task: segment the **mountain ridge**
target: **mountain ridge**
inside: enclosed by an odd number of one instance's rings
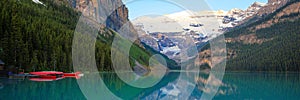
[[[278,9],[285,5],[290,1],[292,0],[268,0],[268,3],[260,9],[255,13],[254,14],[254,15],[246,19],[240,24],[239,25],[237,28],[245,26],[249,24],[254,23],[259,20],[264,18],[268,15],[274,12]],[[248,23],[245,23],[246,22]]]
[[[227,46],[227,58],[228,58],[226,70],[233,71],[269,71],[300,71],[300,61],[299,63],[300,58],[299,56],[300,50],[299,42],[300,35],[298,34],[300,29],[299,25],[300,21],[299,13],[298,9],[300,4],[299,1],[291,1],[277,10],[275,11],[264,19],[261,19],[255,22],[255,24],[250,24],[246,26],[225,33],[226,42]],[[207,46],[199,53],[202,60],[211,59],[209,56],[210,54],[209,46]],[[255,27],[268,22],[268,27],[261,27],[257,29],[250,27]],[[210,65],[210,62],[202,62],[203,66],[206,64]],[[270,19],[271,20],[279,20],[278,22],[270,21],[273,23],[269,23]],[[279,17],[278,15],[281,15],[285,17]],[[298,13],[291,13],[296,12]]]

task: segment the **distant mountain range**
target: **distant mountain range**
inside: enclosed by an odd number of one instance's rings
[[[133,20],[132,22],[135,26],[140,38],[143,42],[156,50],[161,52],[169,57],[169,58],[176,59],[178,58],[176,54],[179,54],[181,49],[185,48],[182,43],[187,37],[191,37],[198,46],[202,46],[206,42],[218,36],[219,35],[236,27],[240,27],[242,25],[246,23],[251,19],[258,19],[270,12],[274,12],[274,8],[282,6],[285,2],[270,1],[266,3],[255,2],[251,5],[245,10],[234,8],[228,11],[219,10],[217,11],[201,11],[197,12],[188,10],[166,15],[158,16],[143,16]],[[159,35],[163,35],[166,39],[174,42],[168,42],[175,45],[167,48],[161,47],[162,42],[158,42],[162,40],[160,40]],[[263,9],[269,9],[267,10],[261,10]]]
[[[279,0],[270,0],[268,1],[270,2],[266,3],[255,2],[251,5],[245,10],[234,8],[228,11],[221,10],[215,11],[201,11],[197,12],[188,10],[171,14],[159,16],[143,16],[133,20],[133,24],[138,25],[144,24],[145,31],[154,32],[178,32],[182,31],[182,27],[185,28],[194,28],[189,26],[190,24],[203,23],[206,29],[207,33],[211,33],[220,32],[222,33],[227,30],[244,23],[245,22],[249,23],[248,20],[252,20],[261,18],[273,12],[280,7],[286,4],[287,0],[277,1]],[[216,23],[212,25],[214,26],[208,26],[212,23]],[[164,27],[168,25],[168,28],[161,28]],[[173,28],[169,28],[170,24]]]
[[[178,49],[182,49],[180,41],[182,40],[186,40],[186,36],[192,37],[195,43],[200,43],[199,46],[223,33],[226,39],[228,57],[227,70],[258,71],[300,71],[300,50],[299,40],[300,36],[298,33],[300,29],[299,20],[299,9],[300,5],[298,0],[269,0],[267,4],[255,2],[245,10],[237,9],[235,8],[228,11],[203,11],[199,12],[189,11],[184,11],[172,14],[161,16],[145,16],[135,19],[133,23],[142,35],[140,37],[142,41],[171,58],[175,60],[177,59],[175,54],[178,53]],[[198,63],[206,68],[211,67],[211,53],[208,45],[205,45],[199,53],[201,59]],[[168,42],[176,46],[169,46],[165,49],[160,50],[161,41],[167,41],[160,37],[162,36],[176,42]],[[208,37],[199,40],[199,36],[203,36],[203,35]]]

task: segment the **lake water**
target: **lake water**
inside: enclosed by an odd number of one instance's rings
[[[86,74],[81,78],[77,80],[72,78],[67,78],[55,81],[47,82],[40,82],[30,81],[29,79],[19,80],[14,80],[3,78],[0,79],[0,100],[24,100],[22,99],[31,100],[74,100],[97,99],[101,100],[106,99],[147,99],[180,99],[185,96],[189,99],[200,99],[203,93],[214,91],[204,88],[209,75],[204,73],[197,75],[185,72],[186,73],[168,73],[159,83],[152,87],[146,88],[138,88],[128,85],[119,79],[117,75],[112,73],[104,73],[100,74],[102,81],[95,78],[99,78],[99,74]],[[222,81],[215,81],[219,88],[213,98],[214,99],[226,99],[230,100],[235,99],[259,99],[294,100],[298,100],[300,97],[300,73],[226,73]],[[180,75],[184,75],[186,77],[180,77]]]

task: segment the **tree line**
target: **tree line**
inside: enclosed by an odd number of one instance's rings
[[[80,13],[72,10],[72,9],[62,5],[57,5],[51,1],[47,1],[43,2],[48,6],[45,6],[33,3],[31,0],[1,0],[0,3],[1,14],[0,21],[1,25],[0,30],[1,34],[0,51],[0,57],[7,65],[11,65],[17,67],[21,67],[22,69],[26,69],[26,71],[41,70],[71,70],[70,66],[72,65],[71,58],[71,52],[72,40],[74,29]]]

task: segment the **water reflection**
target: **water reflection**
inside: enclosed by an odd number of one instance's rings
[[[219,88],[222,89],[227,90],[227,93],[221,94],[215,96],[215,99],[264,99],[287,100],[297,100],[300,96],[300,74],[298,73],[227,73],[224,77],[223,82],[232,87],[233,88]]]
[[[211,93],[212,91],[216,91],[217,95],[222,94],[226,94],[233,93],[235,89],[235,86],[223,83],[222,81],[218,79],[213,75],[209,76],[209,73],[200,73],[200,74],[193,72],[187,72],[183,73],[180,74],[183,74],[186,84],[178,84],[178,79],[170,82],[166,85],[158,89],[152,93],[142,98],[147,100],[150,99],[180,99],[180,96],[183,95],[187,95],[190,97],[187,99],[200,99],[203,93]],[[208,83],[208,81],[212,81],[213,84],[209,84],[212,86],[220,86],[220,89],[218,90],[212,90],[216,88],[205,88],[205,87]],[[192,89],[193,91],[191,95],[190,94],[186,94],[186,90],[188,90],[188,88]],[[196,87],[192,86],[195,85],[196,85]],[[197,84],[192,84],[195,83]]]
[[[81,92],[81,91],[78,90],[78,87],[75,79],[65,79],[56,81],[48,82],[36,82],[28,80],[29,79],[22,81],[18,80],[6,79],[2,78],[0,81],[3,85],[3,87],[0,91],[0,99],[7,100],[71,100],[69,99],[76,100],[81,100],[85,99]]]
[[[0,90],[4,88],[4,87],[3,83],[0,83]]]
[[[217,93],[213,99],[220,99],[224,100],[225,99],[229,100],[236,99],[267,99],[284,100],[282,99],[297,100],[300,96],[300,75],[297,73],[227,73],[222,81],[220,80],[215,80],[212,85],[220,85],[220,87],[217,91]],[[180,89],[181,85],[175,84],[177,80],[175,80],[170,82],[164,86],[157,89],[151,93],[140,98],[148,100],[151,99],[178,99],[178,97],[184,93],[184,89]],[[192,76],[188,77],[187,81],[191,81],[193,79],[197,82],[196,87],[189,98],[192,100],[196,99],[200,99],[203,93],[207,92],[214,91],[204,87],[207,83],[209,79],[209,75],[201,72],[199,76]],[[214,79],[214,76],[210,77]],[[187,73],[190,74],[192,73]]]
[[[181,73],[184,77],[181,83],[179,79],[180,73],[173,72],[175,73],[168,73],[159,83],[152,87],[148,88],[138,88],[128,85],[119,79],[115,73],[100,73],[100,77],[104,80],[102,84],[106,87],[101,87],[101,82],[94,79],[99,73],[87,74],[79,80],[89,82],[84,86],[94,94],[96,99],[102,99],[105,97],[98,96],[106,93],[103,91],[95,91],[100,88],[107,88],[113,94],[119,98],[127,100],[137,100],[168,99],[180,99],[181,95],[186,95],[186,91],[192,88],[193,90],[192,94],[190,95],[188,99],[200,99],[203,93],[214,91],[218,91],[214,98],[215,99],[225,99],[229,100],[236,99],[281,99],[297,100],[300,96],[300,73],[226,73],[222,81],[220,80],[214,80],[212,85],[220,85],[219,90],[210,90],[204,87],[208,81],[213,79],[214,76],[210,76],[212,79],[209,78],[209,73],[204,73],[196,74],[192,72]],[[35,82],[28,79],[22,80],[13,80],[2,78],[0,81],[0,99],[11,100],[27,99],[32,100],[40,99],[49,100],[57,99],[62,100],[81,100],[88,99],[87,95],[83,94],[77,83],[78,80],[71,78],[48,82]],[[195,88],[191,87],[195,84]]]
[[[166,86],[168,83],[173,81],[177,79],[179,74],[177,73],[169,73],[164,77],[163,78],[159,83],[152,87],[148,88],[139,88],[133,87],[129,85],[128,85],[119,79],[116,74],[112,73],[105,73],[101,74],[102,79],[103,77],[104,82],[111,92],[118,96],[119,97],[123,99],[129,100],[136,99],[140,99],[146,96],[151,94],[152,92],[157,90],[164,86]]]

